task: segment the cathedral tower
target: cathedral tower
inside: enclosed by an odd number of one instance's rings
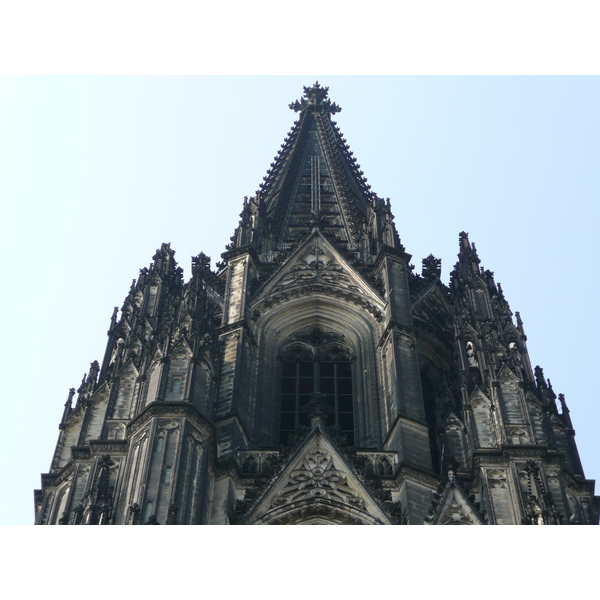
[[[597,524],[599,499],[594,496],[594,481],[585,480],[564,396],[555,394],[539,366],[532,369],[519,313],[513,314],[491,272],[481,267],[478,253],[465,232],[460,234],[458,260],[447,286],[440,281],[440,259],[424,258],[421,274],[416,273],[396,231],[389,200],[374,195],[333,117],[341,109],[328,98],[328,89],[315,84],[290,106],[299,115],[256,194],[244,200],[241,219],[215,273],[204,253],[192,259],[192,278],[186,282],[169,245],[164,243],[131,287],[121,310],[114,309],[103,363],[93,362],[79,388],[70,390],[59,427],[59,438],[49,473],[42,475],[42,490],[35,490],[36,524]]]

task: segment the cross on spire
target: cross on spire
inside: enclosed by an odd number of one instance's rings
[[[310,106],[316,111],[321,111],[333,114],[340,112],[341,108],[336,103],[332,103],[330,99],[328,99],[328,87],[322,87],[317,80],[312,87],[308,87],[304,86],[304,97],[299,101],[297,100],[293,103],[289,104],[289,108],[297,112],[302,111]]]

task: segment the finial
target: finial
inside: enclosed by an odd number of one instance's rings
[[[542,388],[546,388],[546,382],[544,377],[543,370],[540,366],[535,366],[534,371],[535,376],[538,387]]]
[[[568,413],[570,412],[568,408],[566,403],[564,394],[562,393],[561,392],[558,396],[561,406],[561,413],[563,414]]]
[[[310,393],[311,400],[303,407],[302,411],[308,414],[308,415],[311,420],[312,427],[315,428],[318,424],[325,425],[326,420],[328,415],[334,412],[333,408],[326,400],[326,395],[320,392],[316,392],[311,394]]]
[[[318,81],[311,87],[304,86],[304,97],[299,101],[297,100],[293,103],[289,104],[289,108],[297,112],[299,112],[310,106],[316,111],[320,111],[332,114],[338,113],[342,110],[336,103],[332,103],[328,98],[328,87],[321,87]]]
[[[90,367],[86,382],[89,383],[96,383],[96,379],[99,371],[100,370],[98,361],[94,360],[90,365]]]
[[[70,388],[69,390],[68,397],[66,401],[63,413],[59,427],[61,430],[65,428],[66,421],[68,417],[72,410],[72,400],[75,393],[75,388]]]
[[[118,307],[114,307],[114,309],[112,315],[108,333],[110,334],[111,330],[112,332],[116,326],[117,322],[117,318],[118,312],[119,311]]]
[[[438,259],[431,254],[422,260],[422,275],[424,278],[441,277],[441,259]]]
[[[315,228],[321,231],[328,225],[328,222],[325,214],[318,210],[316,211],[311,211],[308,220],[308,225],[313,232]]]
[[[66,401],[65,406],[71,409],[72,405],[72,400],[76,391],[75,388],[70,388],[69,390],[68,397]]]

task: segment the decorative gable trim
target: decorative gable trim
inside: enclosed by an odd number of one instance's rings
[[[279,474],[259,497],[240,524],[308,524],[312,523],[351,524],[393,524],[393,522],[319,423],[310,433]]]
[[[439,525],[482,525],[486,524],[484,518],[470,500],[467,495],[457,482],[453,471],[448,471],[448,482],[440,496],[435,500],[430,510],[429,517],[425,520],[426,524]]]

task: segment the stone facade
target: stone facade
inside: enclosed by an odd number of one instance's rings
[[[94,362],[78,390],[69,390],[51,471],[42,476],[42,490],[35,490],[36,524],[597,524],[599,499],[594,496],[594,482],[584,478],[564,397],[555,394],[539,366],[532,370],[520,315],[513,314],[491,272],[482,268],[474,244],[461,232],[458,259],[448,286],[440,281],[440,260],[430,255],[416,274],[396,230],[389,202],[373,194],[332,116],[341,109],[328,99],[328,90],[315,83],[291,108],[300,114],[254,197],[245,199],[240,222],[215,273],[203,253],[193,259],[192,278],[185,283],[170,246],[164,243],[133,284],[121,309],[113,314],[103,363]]]

